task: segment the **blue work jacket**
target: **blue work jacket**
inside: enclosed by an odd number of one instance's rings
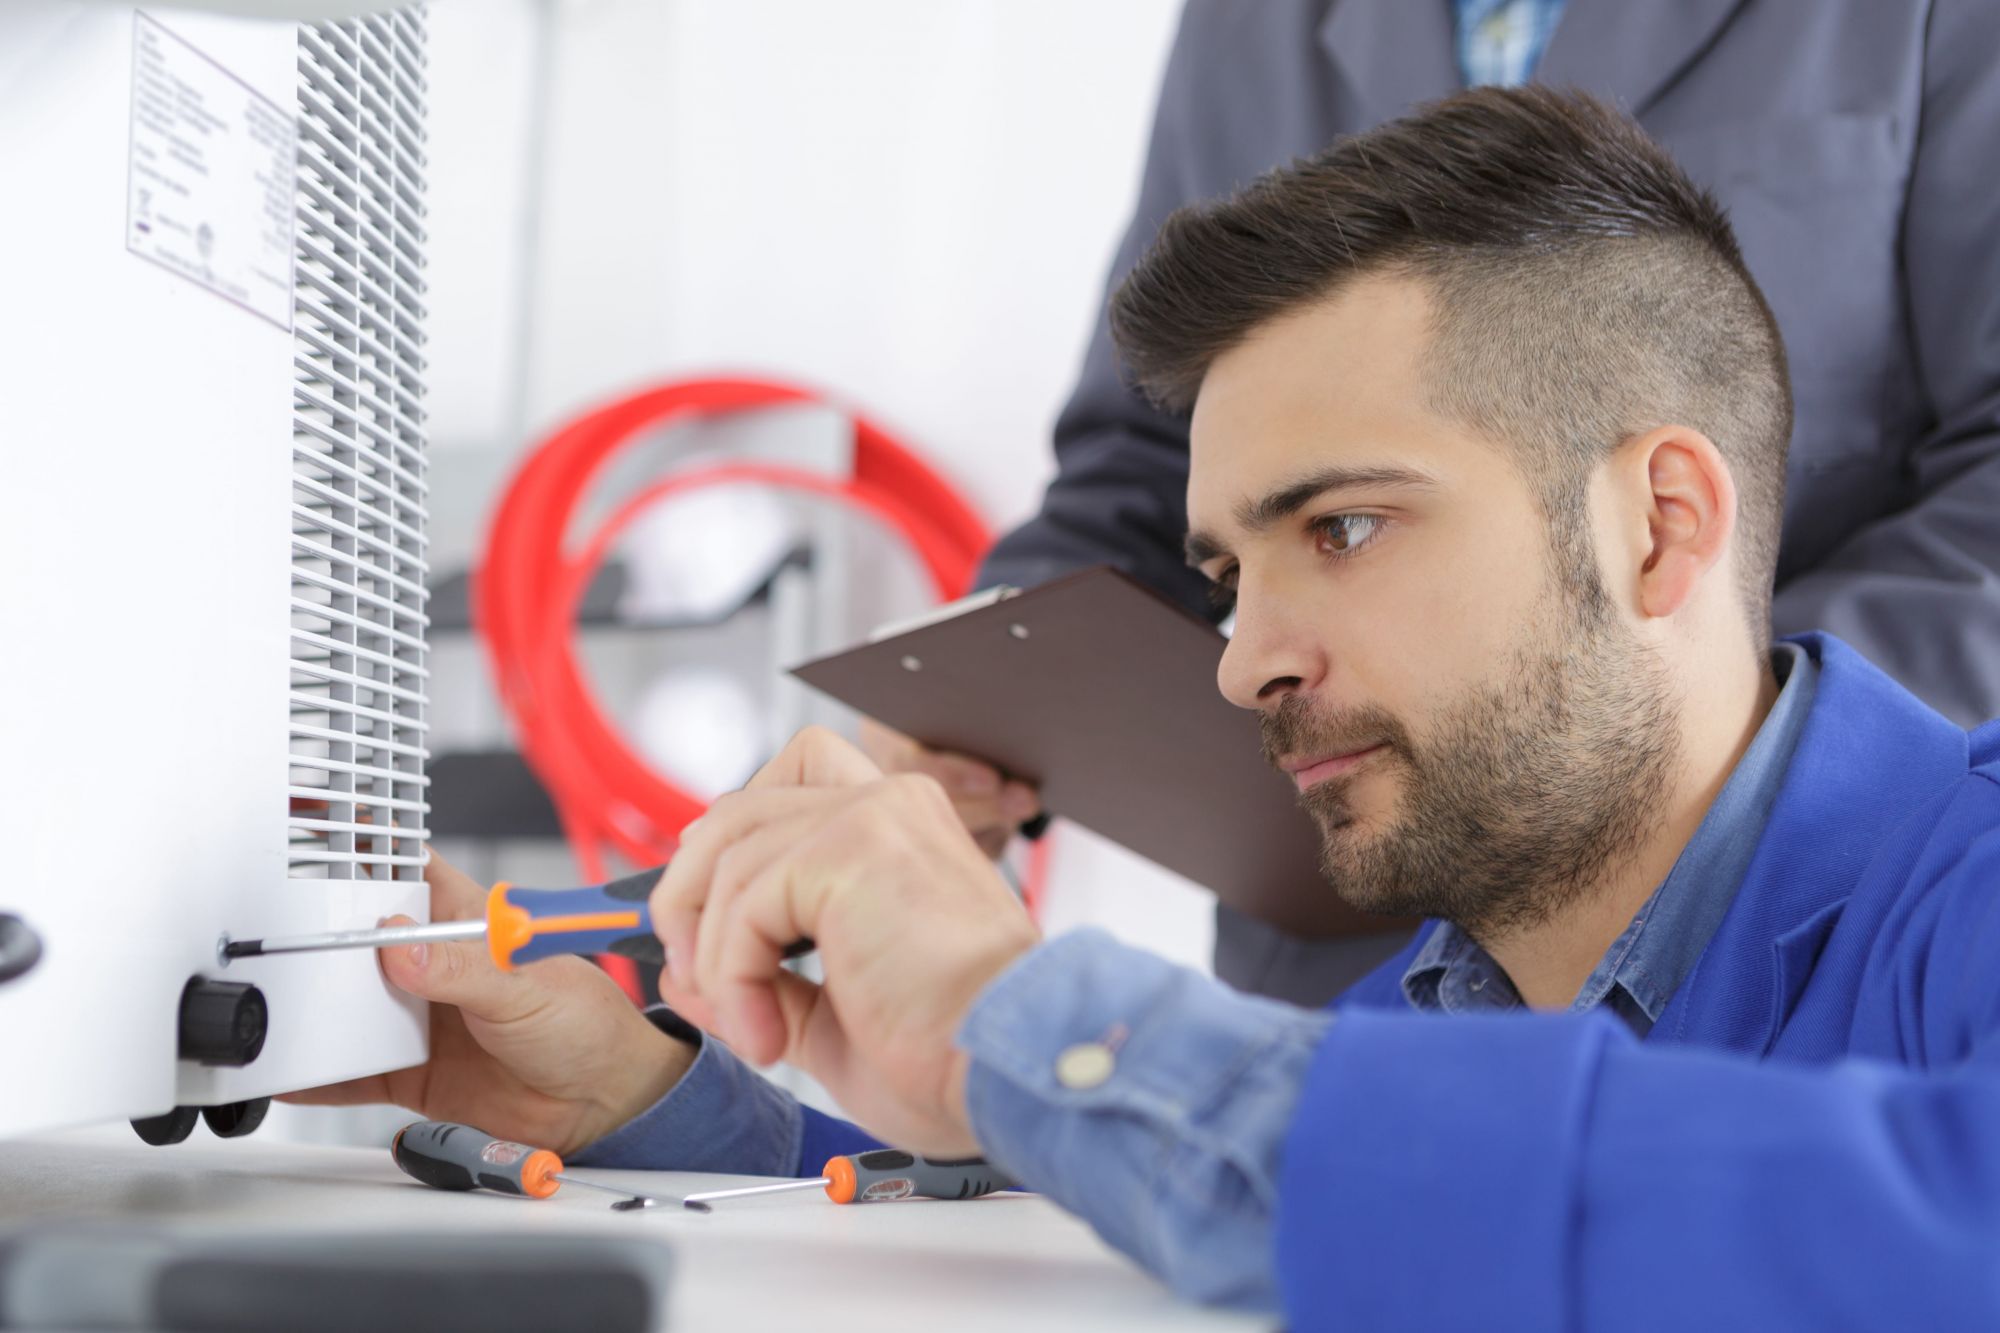
[[[1423,938],[1350,990],[1314,1062],[1286,1145],[1276,1247],[1286,1309],[1294,1329],[1918,1329],[2000,1330],[2000,722],[1969,734],[1928,708],[1836,638],[1799,638],[1821,667],[1817,697],[1755,855],[1723,923],[1643,1043],[1605,1013],[1451,1018],[1410,1012],[1398,982]]]

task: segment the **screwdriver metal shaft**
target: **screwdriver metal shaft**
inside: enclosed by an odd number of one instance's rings
[[[666,867],[656,867],[604,884],[572,889],[528,889],[501,882],[488,891],[483,919],[333,931],[293,936],[245,939],[223,938],[218,949],[222,960],[346,949],[370,949],[435,942],[485,940],[494,963],[504,971],[541,958],[571,954],[613,954],[655,966],[664,963],[663,945],[652,927],[648,900]],[[811,940],[798,940],[783,952],[787,960],[813,951]]]
[[[435,942],[482,939],[488,934],[488,925],[483,919],[403,926],[358,929],[257,940],[225,940],[221,947],[222,956],[229,959],[277,954],[347,949],[374,948]]]
[[[707,1211],[709,1203],[713,1201],[810,1189],[822,1189],[833,1182],[829,1177],[822,1176],[818,1178],[797,1180],[767,1185],[703,1192],[685,1196],[682,1203],[687,1207]]]

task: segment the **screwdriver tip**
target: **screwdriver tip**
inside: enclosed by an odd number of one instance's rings
[[[697,1200],[683,1200],[684,1206],[687,1210],[703,1213],[709,1213],[713,1210],[708,1203]]]
[[[241,941],[229,940],[221,946],[221,954],[226,959],[257,956],[263,953],[263,944],[261,940],[249,940]]]

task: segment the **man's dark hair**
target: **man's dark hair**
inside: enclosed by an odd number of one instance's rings
[[[1738,545],[1745,603],[1760,643],[1768,628],[1792,407],[1783,344],[1774,318],[1746,267],[1723,209],[1630,119],[1584,94],[1530,87],[1473,89],[1263,176],[1231,198],[1177,210],[1111,300],[1111,330],[1140,388],[1165,408],[1187,411],[1213,361],[1260,327],[1368,275],[1409,276],[1425,285],[1434,309],[1422,376],[1431,408],[1510,448],[1542,500],[1565,571],[1597,586],[1582,522],[1587,476],[1600,458],[1633,436],[1665,423],[1694,427],[1714,441],[1732,468],[1739,495]]]

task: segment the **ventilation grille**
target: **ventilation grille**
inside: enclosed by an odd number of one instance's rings
[[[295,878],[420,879],[426,825],[427,627],[424,391],[424,33],[420,10],[300,28],[292,521],[289,874]]]

